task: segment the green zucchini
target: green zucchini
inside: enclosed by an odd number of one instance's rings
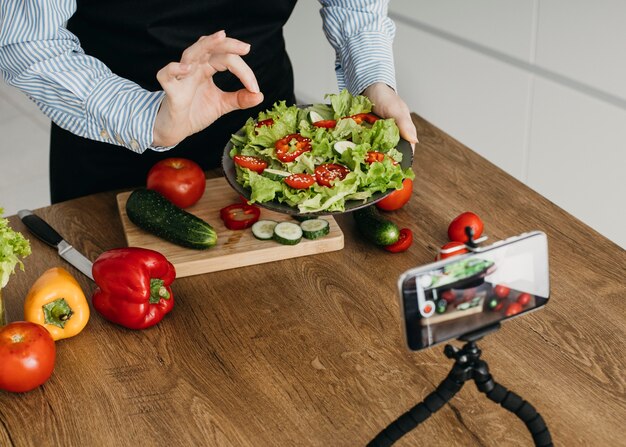
[[[400,234],[398,226],[394,223],[382,216],[375,206],[364,207],[366,208],[356,209],[353,213],[358,228],[365,238],[376,245],[382,246],[391,245],[398,241]]]
[[[129,197],[126,206],[126,211],[129,218],[135,225],[155,235],[178,245],[195,249],[207,249],[217,244],[217,233],[208,223],[194,215],[176,206],[156,191],[141,188],[133,191]]]

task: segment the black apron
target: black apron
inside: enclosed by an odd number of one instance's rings
[[[78,36],[85,53],[103,61],[115,74],[133,81],[149,91],[162,90],[156,79],[156,73],[169,62],[179,61],[183,51],[200,37],[224,29],[227,35],[251,44],[251,52],[243,58],[255,74],[265,98],[263,103],[255,108],[232,112],[220,118],[206,129],[187,138],[172,150],[158,153],[149,149],[140,155],[126,148],[79,137],[52,124],[50,159],[51,199],[54,203],[97,192],[145,185],[147,173],[151,166],[159,160],[170,157],[182,157],[196,160],[205,170],[220,166],[221,154],[232,133],[236,132],[248,118],[269,107],[278,100],[286,100],[288,104],[295,104],[292,67],[285,49],[282,28],[293,10],[296,0],[274,0],[267,2],[243,0],[146,0],[142,1],[122,0],[78,0],[76,13],[68,23],[68,29]],[[234,91],[242,88],[241,82],[229,72],[221,72],[214,76],[215,83],[225,91]]]

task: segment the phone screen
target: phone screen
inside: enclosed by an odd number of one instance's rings
[[[404,315],[405,334],[409,348],[413,350],[423,349],[497,323],[544,306],[549,298],[549,279],[547,238],[543,232],[533,232],[500,242],[465,255],[457,256],[410,270],[401,275],[399,282],[401,304]]]

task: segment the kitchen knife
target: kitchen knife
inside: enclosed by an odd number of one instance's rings
[[[59,255],[92,280],[93,280],[92,271],[92,262],[84,256],[73,247],[56,231],[46,222],[29,210],[19,210],[17,214],[24,224],[38,239],[51,246],[58,249]]]

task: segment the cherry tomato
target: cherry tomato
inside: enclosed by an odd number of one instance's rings
[[[531,295],[527,293],[521,293],[517,298],[517,304],[518,302],[521,306],[525,306],[529,304],[531,300]]]
[[[449,289],[441,293],[441,298],[450,303],[456,300],[456,294],[453,290]]]
[[[54,368],[56,352],[54,340],[48,331],[41,325],[35,323],[23,322],[14,322],[0,328],[0,389],[13,392],[24,392],[29,391],[45,383],[51,375]]]
[[[458,249],[450,252],[451,253],[446,253],[440,252],[434,260],[440,260],[455,256],[462,254],[469,252],[468,251],[464,243],[452,241],[443,245],[440,250],[447,250],[456,248]]]
[[[276,157],[281,161],[285,163],[294,161],[297,157],[306,152],[311,151],[311,140],[299,134],[290,134],[275,142],[275,147]],[[290,143],[295,140],[295,145]]]
[[[322,120],[312,123],[314,127],[323,128],[332,128],[336,127],[336,120],[328,119],[330,120]]]
[[[448,236],[451,241],[468,242],[468,238],[465,232],[465,228],[468,226],[472,228],[474,232],[473,239],[478,239],[482,234],[484,225],[480,218],[476,214],[469,212],[464,212],[455,218],[450,224],[448,228]]]
[[[181,208],[187,208],[197,203],[204,193],[206,184],[205,174],[200,166],[192,160],[181,158],[167,158],[156,163],[150,170],[147,176],[147,188],[158,192],[175,205]]]
[[[285,178],[284,181],[289,187],[296,189],[307,189],[311,187],[315,182],[315,177],[309,174],[303,173],[298,174],[293,174]]]
[[[504,305],[504,301],[500,301],[498,305],[492,310],[497,311],[501,311],[503,309]]]
[[[267,118],[269,119],[262,120],[256,123],[255,127],[258,128],[266,126],[271,126],[274,124],[274,120],[271,118]]]
[[[496,285],[493,290],[495,295],[499,298],[503,299],[508,297],[511,289],[503,285]]]
[[[342,180],[346,177],[350,170],[344,166],[337,164],[323,164],[318,166],[315,170],[315,176],[316,180],[319,185],[324,186],[331,187],[334,180],[337,179]]]
[[[413,240],[413,235],[411,230],[407,228],[401,229],[398,241],[393,244],[382,247],[387,251],[394,253],[403,252],[407,250],[412,244]]]
[[[405,205],[410,199],[412,193],[413,187],[413,181],[407,178],[403,180],[401,189],[392,192],[384,198],[376,203],[377,208],[386,211],[391,211],[399,209]]]
[[[239,155],[235,155],[232,160],[239,166],[250,170],[256,172],[260,174],[266,169],[268,165],[266,161],[261,158],[253,156]]]
[[[522,305],[517,302],[513,302],[508,305],[508,306],[505,312],[505,316],[509,317],[517,314],[521,312],[522,310]]]
[[[259,220],[260,216],[260,209],[256,206],[245,203],[236,203],[225,207],[220,210],[220,216],[224,222],[225,226],[229,229],[234,230],[241,230],[249,227]]]

